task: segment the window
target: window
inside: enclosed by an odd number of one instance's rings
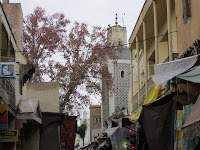
[[[187,23],[188,18],[191,17],[190,3],[190,0],[182,0],[183,12],[183,16],[184,24]]]
[[[124,71],[121,71],[121,78],[124,78]]]
[[[96,123],[98,123],[98,118],[96,118]]]
[[[99,118],[99,123],[101,123],[101,118]]]
[[[2,83],[2,87],[5,91],[6,87],[6,79],[1,79]]]
[[[19,90],[20,94],[23,95],[23,81],[21,79],[20,82],[19,87],[20,85]]]
[[[9,95],[9,83],[10,82],[6,81],[6,89],[5,89],[7,94]]]

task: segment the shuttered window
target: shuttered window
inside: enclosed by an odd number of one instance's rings
[[[184,24],[186,24],[189,17],[191,17],[191,10],[190,5],[191,7],[190,2],[190,0],[182,0],[183,10],[183,16]]]

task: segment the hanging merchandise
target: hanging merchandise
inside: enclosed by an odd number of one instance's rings
[[[189,139],[185,140],[183,135],[183,139],[182,144],[183,150],[194,150],[196,145],[197,145],[199,141],[198,137],[191,139]],[[182,125],[184,125],[190,114],[194,106],[194,104],[190,104],[190,105],[183,106],[183,120]]]
[[[200,66],[195,67],[193,70],[192,70],[186,73],[182,74],[178,76],[177,77],[181,79],[196,83],[200,83]]]
[[[112,123],[113,125],[113,121],[110,119],[109,119],[107,120],[106,121],[108,125],[108,127],[105,132],[106,132],[109,137],[111,137],[112,134],[119,128],[121,127],[117,126],[113,127]]]
[[[196,56],[187,57],[187,58],[180,59],[173,61],[160,64],[155,64],[154,67],[154,75],[152,75],[152,79],[155,83],[156,85],[160,85],[168,81],[176,76],[181,74],[183,73],[192,67],[196,63],[198,59],[198,55],[194,55]]]
[[[151,150],[172,150],[174,147],[174,122],[176,106],[176,102],[173,98],[173,94],[170,94],[151,103],[144,105],[143,108],[142,112],[139,119],[138,118],[139,122],[144,130],[144,131],[147,141],[148,148]]]
[[[200,135],[200,96],[199,96],[189,116],[187,119],[186,123],[184,124],[182,128],[183,128],[183,135],[184,139],[192,139],[196,137],[199,137]]]
[[[112,150],[127,150],[126,139],[129,133],[129,129],[124,127],[123,128],[119,128],[112,134],[110,138],[111,140],[112,146]]]
[[[143,105],[147,104],[156,100],[160,95],[160,93],[159,93],[161,89],[161,85],[159,86],[157,86],[155,85],[152,90],[148,97],[147,98],[144,102]],[[134,113],[131,117],[130,115],[130,120],[137,121],[140,116],[141,110],[142,110],[142,106],[141,106],[138,112]]]
[[[174,146],[174,150],[182,150],[182,127],[181,129],[182,125],[182,113],[183,111],[181,110],[177,110],[176,113],[176,117],[174,127],[174,133],[175,131],[174,135],[175,134],[174,138],[175,136],[174,143],[175,141]]]

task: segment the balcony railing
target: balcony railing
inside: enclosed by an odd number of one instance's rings
[[[4,101],[8,104],[9,104],[13,107],[15,107],[15,100],[16,102],[15,95],[15,89],[12,84],[10,80],[11,79],[0,79],[0,85],[1,83],[0,89],[1,93],[0,94],[2,95],[0,95]]]
[[[132,98],[133,104],[133,111],[135,111],[138,107],[142,105],[146,99],[145,89],[145,85],[140,89],[139,94],[139,102],[138,99],[138,93]],[[147,83],[147,95],[149,95],[155,84],[154,83],[152,79],[150,78]]]

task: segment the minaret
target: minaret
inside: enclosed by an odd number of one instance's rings
[[[87,118],[87,112],[85,110],[83,113],[83,119],[86,120]]]
[[[127,41],[127,32],[126,27],[121,27],[118,23],[118,16],[116,12],[116,18],[115,16],[116,21],[115,22],[115,26],[114,24],[111,28],[109,24],[108,29],[107,35],[108,41],[108,43],[111,45],[109,46],[114,46],[125,45],[126,47]]]

